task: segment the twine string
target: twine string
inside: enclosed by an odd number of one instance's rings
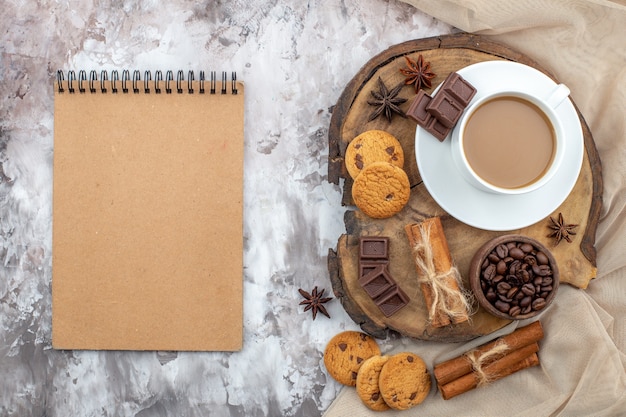
[[[509,350],[509,346],[503,340],[499,340],[491,349],[481,354],[478,354],[478,350],[473,350],[464,354],[470,362],[478,380],[478,387],[480,387],[489,384],[493,378],[486,373],[484,369],[487,362],[491,363],[494,360],[504,356]]]

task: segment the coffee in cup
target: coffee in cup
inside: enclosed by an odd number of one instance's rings
[[[518,194],[535,190],[547,182],[553,176],[561,162],[565,146],[562,128],[554,110],[569,94],[567,87],[561,84],[544,99],[524,92],[499,92],[483,96],[469,106],[461,118],[452,136],[452,149],[454,162],[467,180],[482,190],[503,194]]]

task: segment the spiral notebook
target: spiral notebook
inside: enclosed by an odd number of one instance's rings
[[[53,271],[52,282],[52,344],[56,349],[234,351],[242,348],[243,318],[242,278],[243,274],[243,154],[244,88],[234,73],[205,73],[117,71],[103,72],[58,72],[54,88]]]

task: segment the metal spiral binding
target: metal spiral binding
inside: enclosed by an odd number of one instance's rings
[[[217,71],[211,71],[209,75],[209,89],[205,88],[205,71],[200,71],[198,79],[199,88],[194,90],[195,74],[193,70],[187,72],[186,88],[184,70],[178,70],[175,79],[173,71],[169,70],[164,75],[161,70],[155,71],[153,80],[152,71],[146,70],[143,77],[143,89],[140,88],[142,80],[140,70],[134,70],[131,77],[130,70],[122,70],[121,77],[118,70],[111,70],[109,79],[109,72],[102,70],[99,77],[97,71],[91,70],[88,76],[86,70],[79,70],[77,77],[75,70],[67,70],[67,83],[65,83],[65,73],[61,70],[57,70],[57,93],[67,92],[73,94],[77,92],[83,94],[87,92],[96,93],[99,87],[100,93],[108,93],[117,94],[121,89],[121,94],[137,94],[141,93],[148,94],[154,93],[177,94],[196,94],[218,94],[217,87]],[[228,75],[226,71],[221,72],[221,87],[219,94],[228,94]],[[238,94],[236,72],[231,72],[230,93],[234,95]],[[172,87],[175,82],[175,88]],[[107,87],[110,86],[110,92]]]

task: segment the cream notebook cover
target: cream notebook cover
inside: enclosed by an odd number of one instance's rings
[[[52,289],[52,321],[53,347],[59,349],[233,351],[241,349],[243,328],[242,290],[243,262],[243,147],[244,85],[223,73],[221,80],[188,74],[123,72],[70,73],[59,72],[54,87],[53,264]]]

